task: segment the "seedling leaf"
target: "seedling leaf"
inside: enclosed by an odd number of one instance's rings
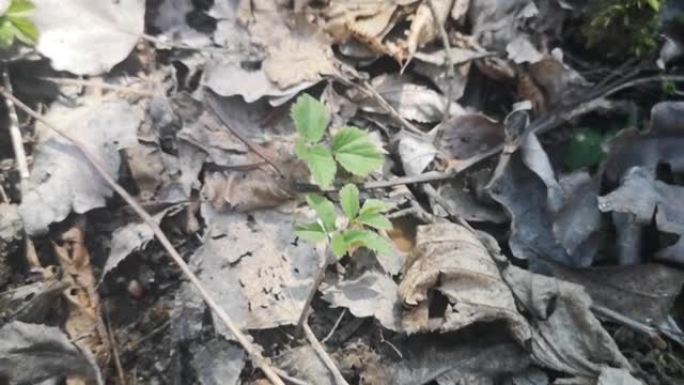
[[[329,122],[329,117],[327,109],[321,102],[307,94],[303,94],[297,100],[293,106],[291,111],[291,115],[298,133],[310,143],[317,143],[323,138],[327,126]]]
[[[364,214],[360,214],[356,220],[360,223],[374,228],[380,230],[389,230],[393,228],[392,223],[384,216],[380,214],[376,213],[368,213]]]
[[[336,229],[335,222],[336,218],[335,211],[333,203],[324,197],[320,195],[316,194],[307,194],[306,199],[308,204],[317,214],[321,221],[325,231],[330,232]]]
[[[340,191],[340,203],[344,213],[350,220],[355,218],[359,211],[359,190],[355,185],[351,184],[346,184]]]
[[[337,231],[332,237],[330,246],[333,253],[338,259],[342,257],[346,254],[347,250],[347,245],[343,234]]]
[[[308,147],[304,144],[297,143],[295,150],[297,156],[306,162],[313,176],[315,183],[319,185],[321,188],[326,189],[330,187],[334,179],[337,167],[332,155],[328,149],[321,145],[316,145]]]
[[[322,242],[326,240],[326,232],[320,223],[311,223],[308,224],[297,226],[296,233],[297,236],[305,240],[313,243],[317,243]]]
[[[357,128],[353,127],[343,127],[332,139],[332,152],[335,158],[344,169],[355,175],[362,176],[366,176],[378,169],[382,166],[384,160],[382,155],[376,146],[369,138],[368,134]]]
[[[360,210],[360,215],[376,214],[380,213],[384,213],[392,209],[394,205],[375,199],[367,199]]]
[[[391,254],[392,249],[388,242],[377,234],[371,231],[363,230],[349,230],[343,233],[347,249],[348,250],[357,247],[365,247],[376,252],[376,253],[384,255]]]

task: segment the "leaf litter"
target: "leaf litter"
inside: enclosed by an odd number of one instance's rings
[[[340,373],[351,384],[555,383],[608,384],[670,383],[684,375],[681,351],[670,344],[681,343],[682,227],[680,217],[682,108],[676,81],[662,80],[662,89],[638,83],[615,98],[630,108],[590,112],[604,89],[628,82],[645,67],[619,67],[570,37],[590,15],[581,2],[516,0],[336,1],[122,1],[98,5],[76,0],[59,3],[34,0],[31,19],[41,34],[31,56],[15,56],[5,69],[20,99],[43,112],[44,117],[80,139],[121,186],[146,208],[196,275],[197,283],[166,262],[151,227],[126,215],[121,200],[78,148],[18,111],[31,167],[28,180],[13,174],[15,160],[11,142],[0,136],[0,333],[7,333],[0,360],[0,378],[11,383],[34,383],[49,378],[67,378],[67,383],[101,383],[100,374],[115,370],[120,383],[262,383],[273,377],[252,368],[278,367],[277,376],[294,383],[335,384]],[[676,5],[661,9],[664,39],[657,64],[659,76],[679,73]],[[575,153],[591,159],[572,162],[563,157],[579,131],[606,142]],[[194,286],[198,283],[248,338],[246,342],[224,325],[224,316],[206,308]],[[326,228],[343,229],[354,221],[375,231],[352,229],[329,241],[339,259],[331,260],[325,247]],[[363,202],[384,202],[391,221],[379,214],[365,218]],[[324,344],[323,351],[299,337],[303,319]],[[627,331],[650,338],[643,348],[624,342]],[[63,75],[52,93],[30,84]],[[324,103],[326,114],[304,116],[313,109],[299,105]],[[524,111],[513,103],[527,100]]]

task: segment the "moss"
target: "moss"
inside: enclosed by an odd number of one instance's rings
[[[667,0],[596,0],[588,9],[582,31],[585,38],[587,47],[593,49],[598,49],[609,57],[614,58],[623,58],[631,56],[641,57],[655,49],[658,43],[657,36],[659,25],[658,14],[663,5]]]

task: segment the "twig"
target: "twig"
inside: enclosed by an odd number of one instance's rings
[[[220,113],[215,101],[214,97],[209,97],[207,103],[206,103],[212,113],[229,131],[232,134],[242,142],[251,150],[259,156],[275,170],[281,178],[286,179],[285,174],[281,170],[274,160],[271,159],[260,146],[254,143],[232,127],[224,118]]]
[[[657,329],[633,319],[625,315],[608,308],[595,304],[591,305],[591,310],[598,315],[624,325],[631,329],[645,334],[653,339],[660,339]]]
[[[22,182],[25,182],[30,176],[28,167],[28,163],[24,147],[17,114],[14,102],[9,98],[5,98],[5,103],[8,110],[9,122],[9,130],[17,166]],[[3,82],[4,86],[10,93],[13,92],[8,68],[5,66],[3,69]]]
[[[147,97],[153,97],[155,94],[151,91],[137,90],[133,88],[126,86],[111,84],[102,81],[98,81],[79,79],[66,78],[46,77],[40,77],[39,79],[48,81],[56,84],[81,86],[86,87],[92,87],[115,91]]]
[[[152,230],[155,236],[171,258],[175,262],[186,277],[198,291],[208,306],[226,326],[245,350],[255,365],[259,367],[274,385],[284,385],[283,381],[273,370],[258,350],[234,323],[230,316],[221,308],[213,297],[202,284],[183,259],[150,214],[142,208],[128,192],[116,182],[99,159],[77,138],[55,126],[18,99],[4,87],[0,87],[0,93],[6,98],[11,100],[26,113],[72,143],[84,156],[103,179],[136,213]]]
[[[279,375],[286,381],[293,384],[298,385],[311,385],[311,384],[305,381],[298,378],[293,377],[283,370],[278,368],[273,368],[275,372]]]
[[[10,200],[8,196],[5,191],[4,187],[0,184],[0,198],[2,198],[2,202],[9,203],[10,203]]]
[[[305,334],[308,340],[312,347],[317,353],[326,366],[331,372],[335,381],[339,385],[349,385],[342,375],[332,359],[325,350],[324,346],[318,341],[315,335],[308,324],[306,322],[303,326]]]
[[[321,343],[324,343],[333,336],[334,333],[339,326],[341,322],[347,311],[345,307],[340,314],[338,318],[329,332],[321,341]]]
[[[355,77],[351,80],[346,78],[340,74],[335,75],[335,77],[338,81],[344,84],[355,88],[374,101],[392,118],[401,126],[406,130],[421,136],[425,136],[427,134],[402,117],[395,108],[388,103],[383,96],[379,94],[377,90],[367,81],[359,77]]]
[[[622,83],[611,88],[567,111],[538,119],[530,125],[529,132],[537,134],[543,134],[576,117],[603,107],[606,98],[622,90],[651,82],[665,81],[680,82],[684,82],[684,76],[672,75],[662,75],[636,79]],[[429,172],[414,176],[401,177],[390,180],[365,183],[362,187],[364,189],[373,189],[390,187],[400,185],[426,183],[434,182],[451,179],[473,166],[497,154],[503,150],[503,144],[496,146],[489,150],[464,160],[458,162],[452,170],[447,172]]]
[[[326,246],[324,254],[324,260],[322,265],[320,268],[304,304],[300,317],[296,326],[296,329],[299,333],[306,324],[309,315],[309,311],[311,303],[324,279],[326,271],[331,262],[335,260],[335,259],[331,254],[330,246]]]
[[[451,99],[453,91],[452,83],[455,78],[455,72],[453,59],[451,56],[451,48],[448,35],[444,26],[439,20],[438,12],[434,4],[433,0],[427,0],[429,6],[432,14],[435,25],[440,33],[442,42],[445,50],[446,58],[445,62],[447,66],[447,72],[448,76],[446,102],[442,121],[448,120],[450,116]]]
[[[111,349],[114,362],[114,364],[119,382],[119,385],[127,385],[127,383],[121,362],[116,340],[111,327],[111,322],[109,314],[109,309],[106,303],[104,303],[105,324],[107,329],[107,335],[109,340],[109,344]]]

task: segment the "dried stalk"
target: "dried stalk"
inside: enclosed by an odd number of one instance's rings
[[[213,297],[202,284],[198,278],[191,270],[151,215],[141,207],[129,193],[115,181],[98,158],[77,138],[55,126],[18,99],[4,87],[0,87],[0,92],[6,99],[10,99],[18,107],[27,114],[69,141],[79,150],[103,179],[135,212],[152,230],[155,236],[171,258],[179,267],[188,280],[198,291],[208,306],[218,317],[231,332],[247,353],[256,366],[260,368],[268,379],[275,385],[285,385],[282,380],[255,346],[235,324],[227,313],[221,308]]]
[[[19,125],[18,117],[14,103],[10,98],[5,98],[5,103],[8,110],[9,122],[9,130],[16,161],[17,168],[21,177],[22,183],[30,177],[27,158],[23,145],[23,141]],[[5,67],[3,70],[3,83],[5,88],[11,93],[12,91],[12,87],[8,69]]]

